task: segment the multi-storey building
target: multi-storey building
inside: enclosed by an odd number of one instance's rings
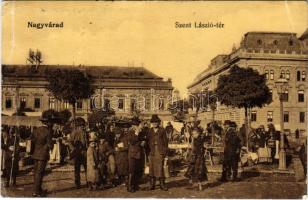
[[[245,68],[249,67],[258,70],[260,74],[266,74],[267,84],[272,94],[272,103],[262,108],[253,108],[250,112],[251,125],[254,129],[260,125],[265,125],[272,122],[278,128],[280,128],[280,105],[279,98],[275,85],[275,81],[281,76],[288,80],[288,91],[286,91],[287,100],[283,103],[284,107],[284,127],[286,132],[293,132],[298,129],[305,133],[307,126],[307,90],[308,84],[306,75],[308,71],[308,28],[305,33],[298,38],[296,33],[278,32],[249,32],[245,34],[238,48],[233,48],[231,54],[219,55],[212,59],[210,65],[201,73],[196,77],[192,84],[188,86],[189,93],[196,93],[207,90],[213,90],[216,88],[219,76],[228,73],[229,68],[235,65]],[[227,119],[234,120],[240,125],[244,123],[244,110],[240,109],[232,108],[219,105],[217,110],[214,116],[216,120],[223,121]],[[212,120],[212,112],[204,111],[197,116],[206,123]]]
[[[76,108],[76,115],[84,117],[94,109],[104,108],[109,107],[114,109],[117,115],[129,116],[134,111],[138,110],[145,115],[150,115],[154,113],[164,116],[168,116],[168,102],[172,97],[172,91],[173,89],[171,79],[165,80],[146,69],[142,67],[119,67],[97,66],[61,66],[41,65],[36,69],[29,65],[2,65],[2,114],[11,115],[16,112],[17,108],[23,108],[27,111],[32,111],[25,114],[28,116],[40,116],[44,110],[53,109],[59,111],[65,109],[73,109],[67,102],[60,101],[54,98],[52,94],[46,88],[47,81],[46,77],[46,73],[50,69],[71,69],[75,68],[90,74],[94,79],[95,93],[91,98],[77,102]]]

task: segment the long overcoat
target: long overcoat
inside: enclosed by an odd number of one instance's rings
[[[34,144],[34,150],[32,156],[33,159],[36,160],[40,160],[45,161],[49,160],[49,151],[52,149],[53,145],[52,140],[52,136],[50,132],[47,127],[43,126],[41,127],[36,128],[38,129],[34,129],[33,133],[31,136],[32,143]]]
[[[99,182],[99,178],[98,163],[99,162],[98,157],[98,151],[96,146],[95,143],[91,143],[88,148],[87,151],[87,181],[93,183],[97,183]]]
[[[120,176],[124,176],[128,175],[128,137],[127,133],[122,132],[120,136],[115,138],[115,158],[117,174]],[[122,143],[121,147],[117,146]]]
[[[164,159],[167,155],[168,149],[168,139],[165,131],[163,128],[159,127],[156,132],[155,132],[154,128],[151,128],[148,135],[147,139],[147,143],[149,152],[149,175],[155,177],[159,178],[163,178],[164,177],[163,168],[164,163]]]

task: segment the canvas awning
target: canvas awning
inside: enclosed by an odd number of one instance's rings
[[[2,116],[1,118],[1,122],[3,125],[18,126],[31,126],[36,127],[43,126],[43,124],[39,119],[41,118],[38,116]]]

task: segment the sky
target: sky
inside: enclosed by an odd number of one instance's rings
[[[229,54],[233,46],[238,46],[244,34],[249,31],[294,32],[300,36],[308,26],[308,9],[306,1],[289,2],[285,1],[259,2],[222,1],[170,2],[88,2],[53,2],[49,1],[43,2],[33,1],[35,2],[2,2],[2,64],[26,64],[29,49],[38,49],[42,52],[43,64],[85,65],[132,66],[138,67],[142,66],[162,77],[172,79],[173,86],[179,90],[182,96],[186,95],[188,86],[198,74],[208,67],[210,60],[219,54]],[[224,24],[224,28],[175,28],[175,22],[183,23],[206,22],[220,22]],[[58,23],[63,22],[63,28],[47,28],[39,29],[28,27],[28,22],[37,23]]]

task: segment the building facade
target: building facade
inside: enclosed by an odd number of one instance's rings
[[[302,132],[306,132],[307,126],[307,90],[308,84],[307,80],[308,64],[308,28],[305,33],[298,38],[295,33],[279,32],[249,32],[245,34],[238,48],[233,48],[231,54],[219,55],[212,59],[210,65],[201,73],[196,77],[192,84],[188,86],[189,93],[197,93],[201,91],[212,90],[216,88],[219,76],[227,73],[230,68],[235,65],[245,68],[249,67],[258,70],[260,74],[265,74],[267,79],[267,84],[272,94],[272,103],[262,108],[252,108],[250,112],[251,127],[256,128],[260,125],[266,125],[272,122],[276,128],[280,128],[280,106],[279,97],[275,86],[275,82],[281,76],[288,80],[288,89],[286,92],[287,100],[283,103],[284,107],[284,128],[286,132],[294,132],[297,128]],[[231,108],[223,106],[218,103],[218,107],[214,114],[215,120],[223,121],[227,119],[235,121],[241,126],[244,122],[244,109]],[[207,111],[202,111],[198,116],[207,123],[212,120],[212,113]]]
[[[158,114],[162,116],[166,116],[170,115],[168,108],[168,102],[172,97],[173,88],[171,79],[165,80],[142,67],[119,67],[97,66],[61,66],[41,65],[36,68],[30,65],[2,65],[2,114],[11,116],[16,112],[17,108],[23,108],[27,116],[40,116],[44,110],[53,109],[59,111],[66,109],[72,110],[72,106],[66,102],[60,101],[54,98],[52,94],[46,89],[47,82],[46,77],[46,73],[51,73],[52,70],[59,69],[78,69],[89,74],[94,78],[95,94],[89,99],[85,99],[77,102],[76,109],[76,115],[84,117],[93,110],[105,108],[109,107],[115,110],[117,115],[130,116],[135,110],[145,115]]]

